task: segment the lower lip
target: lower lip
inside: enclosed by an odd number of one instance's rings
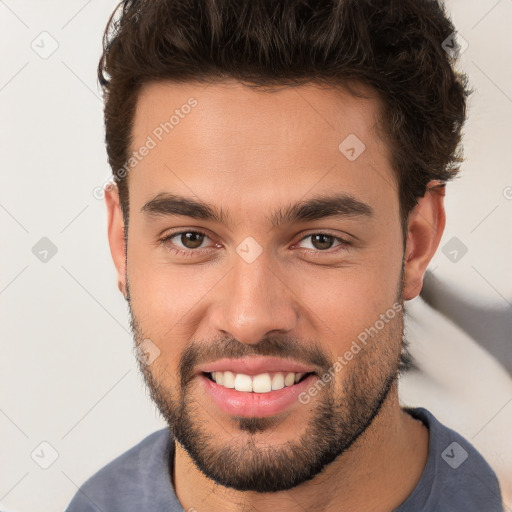
[[[211,380],[205,375],[201,373],[200,378],[206,391],[209,395],[214,403],[223,411],[229,414],[244,417],[267,417],[275,415],[285,411],[291,407],[295,403],[300,404],[298,396],[307,389],[313,383],[316,378],[315,374],[309,375],[299,383],[276,390],[265,393],[243,392],[221,386]]]

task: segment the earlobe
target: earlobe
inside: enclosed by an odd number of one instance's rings
[[[126,264],[124,230],[124,222],[119,198],[119,194],[117,186],[110,186],[105,192],[105,200],[107,209],[108,221],[108,235],[110,250],[117,273],[118,288],[126,299],[126,284],[125,280],[126,270]]]
[[[405,281],[403,292],[404,300],[410,300],[418,296],[422,289],[424,276],[426,269],[437,249],[445,227],[445,220],[444,199],[445,191],[444,184],[436,180],[428,183],[425,195],[419,199],[417,205],[410,213],[408,223],[407,241],[404,255]]]

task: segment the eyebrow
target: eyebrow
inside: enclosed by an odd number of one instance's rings
[[[280,208],[266,218],[274,229],[282,224],[312,221],[332,217],[344,218],[351,217],[365,217],[370,218],[374,216],[374,211],[372,207],[349,194],[322,195],[292,204],[285,208]],[[218,208],[207,203],[190,198],[167,193],[160,193],[141,207],[141,212],[150,217],[184,216],[200,220],[214,221],[223,224],[229,224],[230,217],[222,207]]]

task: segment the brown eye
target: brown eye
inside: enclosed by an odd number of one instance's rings
[[[205,233],[193,230],[185,231],[175,232],[166,236],[158,241],[173,253],[180,256],[193,256],[208,248],[202,246],[206,239],[210,239]]]
[[[310,234],[301,239],[300,244],[309,243],[309,247],[302,245],[301,249],[307,249],[310,254],[318,257],[324,253],[331,254],[331,253],[347,249],[351,245],[349,241],[337,236],[326,233],[319,232]]]
[[[317,249],[322,250],[326,250],[331,248],[334,241],[335,241],[335,237],[325,234],[316,234],[311,236],[312,245]]]
[[[184,247],[188,249],[195,249],[201,246],[204,240],[204,234],[197,232],[190,231],[181,233],[180,240]]]

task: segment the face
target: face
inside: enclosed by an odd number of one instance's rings
[[[130,201],[125,276],[135,342],[147,356],[139,363],[153,398],[177,440],[207,477],[222,485],[236,489],[269,492],[287,490],[312,478],[352,444],[367,428],[385,400],[397,375],[403,336],[402,284],[403,244],[399,214],[398,192],[385,143],[375,134],[378,103],[375,98],[358,98],[345,91],[307,86],[262,92],[231,82],[206,86],[189,84],[150,84],[141,91],[135,116],[132,150],[152,146],[128,174]]]

